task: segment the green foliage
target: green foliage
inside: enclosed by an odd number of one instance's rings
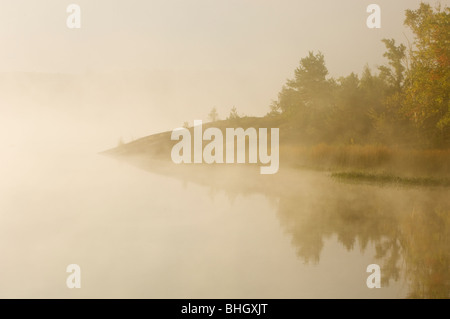
[[[281,112],[296,132],[296,134],[301,135],[312,142],[317,141],[322,138],[320,126],[325,125],[331,115],[331,111],[333,106],[333,98],[334,80],[329,80],[326,78],[328,71],[325,64],[325,60],[322,53],[315,54],[310,51],[308,56],[301,59],[299,67],[295,71],[294,78],[287,81],[278,96],[278,100],[272,103],[270,115],[275,115],[281,111]]]
[[[407,10],[405,24],[414,32],[415,38],[414,44],[409,53],[411,67],[408,73],[406,86],[404,91],[403,108],[404,113],[424,135],[430,144],[444,145],[450,143],[450,104],[449,100],[450,88],[450,8],[442,9],[438,6],[434,11],[429,4],[421,3],[420,8],[416,10]]]
[[[398,46],[395,45],[395,39],[383,39],[382,42],[386,45],[387,51],[382,55],[387,58],[389,66],[379,66],[380,74],[380,78],[390,85],[395,91],[400,91],[403,83],[405,67],[403,63],[405,56],[406,47],[402,44]]]
[[[443,9],[439,6],[434,9],[428,4],[421,3],[419,9],[406,11],[405,25],[411,29],[414,35],[414,40],[408,51],[405,45],[396,43],[394,39],[382,39],[387,49],[383,55],[387,61],[386,65],[379,66],[377,74],[365,67],[360,77],[354,73],[338,79],[328,78],[328,72],[323,54],[310,52],[307,56],[301,59],[299,66],[294,73],[294,78],[287,81],[278,95],[278,99],[272,102],[268,116],[281,115],[291,132],[300,141],[307,143],[318,143],[322,142],[343,144],[364,143],[379,143],[426,147],[450,147],[450,8]]]
[[[212,123],[213,122],[218,121],[219,119],[218,113],[216,107],[213,107],[211,111],[208,115],[208,117]]]
[[[365,182],[383,185],[389,184],[392,185],[415,186],[435,186],[450,187],[450,180],[443,178],[421,177],[401,177],[393,175],[379,174],[368,173],[358,172],[340,172],[338,173],[332,173],[332,177],[340,180],[352,182],[359,182],[357,183]]]
[[[272,101],[271,105],[270,106],[270,110],[267,114],[267,116],[277,116],[281,114],[281,109],[280,105],[278,101]]]
[[[306,108],[311,109],[323,107],[327,100],[331,95],[329,91],[331,89],[332,83],[326,79],[328,71],[325,65],[324,57],[322,53],[315,54],[310,51],[308,56],[300,60],[300,65],[295,71],[295,76],[293,80],[288,80],[284,89],[281,93],[280,100],[280,108],[284,111],[293,112],[305,110]]]
[[[227,116],[227,120],[235,120],[240,118],[240,117],[237,112],[237,110],[235,106],[233,106],[228,117]]]

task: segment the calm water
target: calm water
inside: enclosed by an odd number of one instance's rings
[[[217,298],[278,298],[355,297],[360,298],[449,297],[449,189],[402,188],[339,184],[322,172],[280,170],[275,176],[259,175],[256,167],[221,166],[216,168],[147,166],[145,170],[130,164],[96,154],[90,149],[72,145],[60,147],[35,143],[31,145],[11,145],[3,152],[0,185],[0,297],[50,297]],[[82,289],[66,288],[66,266],[73,263],[80,264]],[[381,265],[382,289],[368,289],[366,267],[374,263]]]

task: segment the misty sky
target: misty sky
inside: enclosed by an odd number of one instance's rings
[[[0,71],[79,72],[91,70],[132,69],[191,69],[252,71],[257,76],[262,73],[284,78],[297,66],[298,60],[310,50],[320,50],[324,52],[331,73],[339,75],[360,70],[365,63],[380,63],[383,46],[379,40],[385,37],[393,37],[404,42],[403,28],[404,9],[417,7],[420,1],[412,0],[383,1],[333,0],[309,1],[249,1],[245,0],[209,1],[166,0],[162,1],[122,0],[69,1],[53,0],[3,0],[0,6],[0,36],[2,47],[0,58]],[[377,2],[382,7],[382,26],[380,30],[368,29],[365,25],[367,4]],[[67,14],[64,9],[71,3],[78,3],[82,10],[82,29],[70,31],[65,24]]]
[[[131,110],[120,115],[127,128],[120,128],[128,134],[145,135],[149,130],[144,128],[149,125],[138,120],[144,117],[159,117],[153,124],[151,132],[180,126],[183,122],[206,117],[211,107],[216,106],[224,119],[232,106],[236,106],[239,112],[249,115],[264,115],[287,79],[291,77],[300,60],[311,50],[323,52],[331,75],[336,77],[354,72],[360,73],[367,62],[372,68],[384,63],[382,38],[393,38],[406,43],[405,35],[410,36],[403,24],[405,10],[418,8],[420,0],[343,0],[297,1],[215,0],[160,0],[156,1],[126,0],[2,0],[0,4],[0,72],[38,72],[87,74],[91,72],[107,73],[129,71],[148,72],[168,85],[153,94],[153,111],[158,105],[165,110],[151,113],[137,111],[137,118],[131,118],[132,110],[140,110],[144,100],[136,93],[127,107]],[[81,5],[81,29],[71,30],[66,27],[66,8],[71,2]],[[382,11],[382,29],[368,29],[366,7],[372,3],[380,4]]]

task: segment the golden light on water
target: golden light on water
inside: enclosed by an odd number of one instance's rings
[[[395,38],[399,45],[414,36],[403,24],[406,9],[417,10],[419,2],[377,0],[382,10],[380,30],[366,27],[367,3],[351,1],[132,1],[80,0],[81,29],[69,29],[66,24],[68,2],[56,0],[3,1],[0,5],[0,251],[0,298],[449,298],[449,195],[450,154],[445,144],[445,117],[439,122],[432,116],[422,118],[425,129],[407,126],[408,112],[395,114],[397,104],[410,98],[411,94],[393,95],[379,103],[379,97],[394,90],[381,85],[399,78],[378,76],[378,66],[388,65],[382,38]],[[257,164],[174,164],[170,159],[172,129],[184,126],[193,130],[194,119],[224,131],[228,127],[278,128],[279,132],[279,169],[275,174],[261,175]],[[322,83],[327,90],[303,90],[302,66],[319,62],[321,51],[328,71]],[[381,289],[369,289],[366,284],[368,264],[381,265]],[[68,289],[66,266],[74,264],[81,266],[81,288]],[[315,106],[319,109],[331,100],[331,111],[324,118],[309,110]],[[434,144],[411,147],[411,140],[421,142],[430,136]],[[213,107],[220,122],[208,123]],[[441,67],[435,78],[443,77],[447,69]],[[437,84],[423,80],[422,88]],[[428,124],[436,120],[443,129]]]

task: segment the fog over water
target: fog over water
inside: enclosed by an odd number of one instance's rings
[[[208,2],[194,1],[195,6],[182,5],[180,1],[157,1],[147,5],[137,1],[80,1],[85,19],[80,33],[72,34],[65,26],[65,3],[50,1],[8,1],[0,5],[0,38],[4,44],[0,56],[0,298],[80,298],[84,297],[165,298],[301,298],[328,297],[387,298],[448,296],[449,233],[448,228],[449,196],[446,188],[405,188],[344,184],[331,179],[327,172],[283,169],[273,176],[261,176],[258,169],[233,166],[210,168],[141,165],[139,158],[135,163],[126,163],[97,153],[116,146],[120,138],[126,142],[155,133],[181,126],[184,121],[205,120],[211,108],[216,106],[224,119],[233,105],[244,114],[262,116],[302,57],[310,50],[322,50],[330,63],[330,74],[361,72],[364,63],[381,64],[383,47],[379,40],[384,37],[401,36],[401,21],[404,9],[414,7],[416,1],[378,1],[387,7],[383,29],[369,33],[365,26],[365,6],[344,0],[342,6],[328,0],[324,6],[303,1],[282,1],[278,8],[270,2],[235,1],[215,7]],[[368,289],[366,267],[374,262],[384,266],[382,289]],[[66,265],[79,264],[82,272],[82,289],[67,289]],[[272,23],[269,29],[261,28],[268,20]],[[313,28],[316,18],[323,22]],[[335,21],[339,28],[326,21]]]
[[[411,242],[419,243],[429,238],[426,250],[432,259],[439,256],[448,262],[448,226],[439,225],[439,212],[449,210],[448,190],[439,188],[426,189],[367,186],[341,184],[330,179],[327,173],[285,169],[272,176],[259,175],[258,169],[234,166],[201,172],[203,168],[171,167],[167,170],[149,166],[141,168],[97,154],[111,138],[107,136],[111,131],[98,128],[93,118],[84,117],[82,108],[72,111],[21,101],[19,106],[11,99],[1,103],[9,103],[2,131],[1,197],[0,202],[2,269],[0,279],[2,297],[170,297],[178,298],[207,297],[241,298],[277,297],[404,297],[417,290],[413,285],[428,286],[429,277],[420,277],[420,265],[410,253],[426,253],[412,249]],[[384,269],[390,273],[390,283],[381,289],[367,289],[365,268],[372,263],[385,263]],[[69,290],[65,285],[65,267],[73,262],[82,266],[82,290]],[[428,226],[418,234],[415,230],[424,215],[430,216]],[[443,277],[448,273],[437,265],[433,271]],[[436,287],[446,290],[442,283]],[[415,214],[418,219],[408,219]]]

